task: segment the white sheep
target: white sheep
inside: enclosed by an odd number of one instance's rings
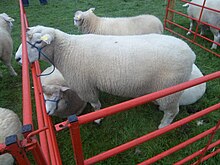
[[[53,71],[53,66],[47,68],[41,73],[44,74],[50,74],[46,76],[41,76],[41,81],[44,94],[46,109],[48,114],[51,115],[58,116],[62,118],[64,118],[74,114],[78,115],[81,114],[84,109],[86,105],[86,103],[80,99],[78,95],[72,90],[69,88],[61,73],[55,68],[55,70],[51,73],[52,69]]]
[[[206,83],[204,83],[199,85],[198,85],[184,90],[184,91],[180,98],[179,104],[182,105],[189,105],[194,103],[200,99],[204,94],[206,90]],[[199,69],[194,63],[193,66],[193,67],[191,75],[189,80],[192,80],[203,76],[202,72]]]
[[[204,22],[212,25],[216,27],[220,28],[220,13],[218,12],[212,11],[208,9],[204,8],[202,14],[201,18],[201,22]],[[187,3],[182,6],[188,6],[187,11],[187,12],[189,16],[194,18],[199,19],[202,7]],[[211,8],[216,10],[220,10],[220,0],[206,0],[205,5],[205,7]],[[215,42],[219,42],[220,37],[219,30],[210,26],[210,29],[214,36],[214,40]],[[204,0],[192,0],[191,2],[202,6],[204,2]],[[190,19],[190,27],[188,32],[187,35],[191,34],[190,30],[191,31],[193,27],[194,20]],[[204,30],[206,26],[207,25],[202,25],[201,28],[201,35],[204,34]],[[213,42],[211,49],[216,49],[217,47],[218,46],[214,43]]]
[[[15,20],[7,15],[8,14],[3,13],[1,14],[0,15],[0,60],[7,66],[9,70],[11,75],[16,76],[17,74],[14,70],[11,64],[11,60],[13,48],[13,42],[11,36],[11,32],[13,24],[11,23]],[[0,71],[0,77],[2,77],[2,73]]]
[[[159,34],[163,33],[163,25],[161,21],[155,16],[151,15],[142,15],[131,17],[122,17],[112,18],[100,17],[96,16],[93,12],[94,8],[92,8],[88,10],[83,12],[84,11],[79,11],[75,12],[74,21],[74,25],[78,27],[80,31],[87,34],[89,33],[107,35],[136,35],[154,33],[159,33]]]
[[[99,90],[115,95],[134,98],[178,84],[189,80],[191,73],[193,64],[195,60],[195,54],[187,44],[183,41],[174,37],[165,35],[157,34],[122,36],[108,36],[90,34],[84,35],[73,35],[67,34],[57,29],[41,26],[36,26],[27,31],[28,51],[29,62],[33,62],[39,59],[39,58],[48,61],[48,59],[53,62],[57,69],[61,72],[69,87],[74,90],[83,101],[90,103],[95,110],[99,110],[101,106],[98,95]],[[164,116],[158,128],[161,128],[170,124],[179,111],[179,101],[182,91],[156,100],[160,110],[164,111]],[[16,60],[22,64],[22,56],[16,53]],[[37,50],[41,49],[40,54]],[[43,56],[47,55],[47,59]],[[95,121],[100,123],[100,120]]]
[[[17,115],[17,114],[10,110],[4,108],[0,108],[0,143],[4,143],[5,142],[5,138],[9,136],[14,135],[15,135],[15,133],[20,141],[23,137],[21,133],[21,130],[22,126],[20,121]],[[11,154],[7,153],[0,155],[0,164],[3,165],[12,165],[14,164],[14,160]]]

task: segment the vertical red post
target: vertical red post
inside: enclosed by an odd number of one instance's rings
[[[68,121],[70,124],[69,128],[71,137],[72,145],[73,145],[74,155],[76,163],[76,165],[84,165],[84,159],[82,146],[80,134],[80,129],[77,116],[75,115],[73,115],[68,117]]]
[[[15,159],[16,163],[22,165],[31,165],[29,159],[28,159],[25,151],[19,143],[17,136],[18,135],[14,135],[6,137],[5,143],[6,147],[5,149],[8,153],[12,154]]]

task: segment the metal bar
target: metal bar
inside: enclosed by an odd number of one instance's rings
[[[199,150],[196,152],[192,154],[187,157],[186,157],[183,159],[179,161],[172,165],[182,165],[187,162],[200,155],[203,149],[202,149],[200,150]],[[220,145],[220,140],[217,141],[211,144],[210,145],[208,148],[209,151],[211,149],[218,145]]]
[[[41,74],[40,66],[38,61],[34,63],[34,65],[36,69],[36,74],[38,85],[39,95],[41,102],[41,112],[42,110],[44,120],[46,125],[48,125],[49,129],[49,130],[46,131],[47,138],[50,151],[52,165],[53,164],[63,165],[62,164],[60,153],[58,146],[57,139],[56,141],[56,136],[54,130],[53,124],[50,117],[47,115],[44,101],[42,87],[39,75]]]
[[[80,134],[80,129],[77,117],[75,116],[77,115],[73,115],[68,117],[69,127],[71,138],[73,148],[74,152],[75,162],[76,160],[76,165],[84,165],[84,159],[82,145]]]
[[[216,126],[215,127],[215,128],[211,134],[210,138],[207,143],[206,147],[203,148],[205,149],[203,149],[198,161],[197,162],[196,164],[200,164],[202,161],[202,159],[207,151],[209,146],[211,143],[214,137],[214,136],[219,128],[220,124],[220,120],[219,120]]]
[[[21,24],[22,42],[22,90],[23,114],[23,125],[25,125],[29,124],[33,125],[32,114],[31,96],[30,91],[30,84],[29,69],[28,64],[29,64],[28,60],[26,42],[26,24],[24,20],[24,10],[22,2],[22,0],[19,0],[20,8],[20,16]]]
[[[31,165],[31,164],[28,158],[27,157],[26,153],[23,147],[24,146],[21,146],[17,137],[17,135],[14,135],[6,137],[5,143],[6,147],[5,150],[6,152],[12,154],[16,162],[17,163],[21,165]]]
[[[30,150],[33,155],[35,160],[37,164],[42,165],[47,165],[51,163],[47,162],[47,160],[46,160],[44,155],[38,142],[36,139],[32,139],[32,143],[33,145],[31,149]]]
[[[146,103],[157,99],[174,93],[185,89],[205,82],[220,77],[220,71],[213,73],[199,78],[170,87],[150,94],[146,95],[121,103],[114,105],[110,107],[104,108],[98,111],[89,113],[78,117],[79,123],[80,125],[83,124],[93,121],[100,118],[114,114],[120,112],[127,110],[136,106],[141,105]]]
[[[214,131],[215,131],[216,127],[214,127],[206,131],[201,133],[196,136],[185,141],[184,142],[177,145],[157,155],[149,159],[138,164],[139,165],[143,165],[155,163],[157,161],[175,152],[181,149],[186,147],[191,144],[201,139],[210,134]]]
[[[126,143],[109,150],[95,156],[84,161],[85,164],[93,164],[97,162],[101,161],[113,156],[129,149],[135,146],[139,145],[143,143],[159,136],[166,133],[167,132],[177,128],[181,126],[194,120],[203,116],[216,110],[220,109],[220,103],[216,104],[203,110],[187,117],[180,120],[170,125],[160,129],[152,132],[143,136]]]
[[[218,154],[220,153],[220,149],[217,149],[217,150],[209,154],[202,158],[201,163],[207,160],[212,157],[213,157]]]
[[[116,113],[124,111],[134,107],[140,105],[144,104],[159,98],[185,89],[191,87],[220,77],[220,71],[218,71],[213,73],[202,77],[179,84],[175,86],[171,87],[149,94],[121,103],[105,108],[101,109],[98,111],[92,112],[78,117],[79,123],[81,125],[95,120],[100,118],[112,115]],[[64,122],[62,122],[55,125],[56,130],[59,131],[66,128],[67,127],[62,127],[66,125],[67,121]]]
[[[219,46],[220,46],[220,44],[219,43],[212,40],[204,36],[202,36],[202,35],[197,33],[193,31],[189,31],[194,35],[198,35],[197,36],[208,41],[212,43],[214,43]],[[168,19],[167,22],[169,22],[169,23],[178,27],[181,29],[188,31],[188,29],[180,25],[173,22],[168,21]],[[178,33],[178,35],[185,39],[192,41],[195,45],[196,43],[196,41],[190,39]],[[166,27],[165,29],[167,30]],[[210,50],[209,52],[211,52]]]
[[[218,57],[220,57],[220,54],[219,54],[204,47],[196,42],[195,42],[188,38],[172,30],[165,27],[166,30],[170,32],[183,38],[198,46],[203,49],[206,50],[206,51],[211,53],[217,56]]]
[[[40,95],[38,87],[37,79],[36,74],[36,69],[35,65],[32,65],[31,69],[32,71],[32,76],[34,87],[35,102],[36,106],[37,117],[38,121],[37,119],[38,125],[38,129],[41,129],[45,127],[45,123],[42,112],[41,105],[40,96],[38,95]],[[45,131],[39,133],[40,143],[41,147],[47,162],[49,163],[50,161],[49,151],[47,142],[46,135]]]

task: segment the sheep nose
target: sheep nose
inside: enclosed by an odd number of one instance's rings
[[[19,58],[14,59],[18,62],[22,59],[19,57]]]

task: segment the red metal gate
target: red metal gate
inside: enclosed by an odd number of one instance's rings
[[[9,137],[6,138],[6,143],[0,145],[0,153],[10,152],[14,156],[18,164],[31,164],[27,156],[27,152],[31,152],[37,164],[44,164],[61,165],[62,163],[55,135],[55,131],[61,131],[68,128],[70,132],[75,159],[77,165],[93,164],[106,159],[145,142],[166,133],[198,118],[220,109],[220,103],[214,105],[187,117],[161,129],[157,130],[133,140],[92,157],[84,160],[84,158],[80,133],[80,126],[96,119],[116,114],[116,113],[128,110],[136,106],[144,104],[154,100],[176,92],[211,80],[220,78],[220,71],[178,85],[156,92],[137,98],[94,112],[83,115],[78,117],[74,115],[73,116],[69,116],[67,121],[54,125],[52,123],[50,118],[46,113],[40,80],[38,76],[41,72],[40,67],[38,62],[31,64],[32,76],[34,87],[34,91],[37,117],[38,125],[35,129],[33,125],[31,100],[30,89],[29,65],[28,63],[26,43],[26,29],[28,26],[26,15],[22,4],[22,0],[20,0],[20,11],[22,31],[22,52],[23,56],[22,60],[22,80],[23,102],[23,128],[24,140],[18,141],[15,136]],[[195,142],[205,137],[209,136],[207,143],[204,147],[199,149],[198,151],[179,161],[174,163],[179,165],[189,161],[196,157],[199,157],[193,164],[198,164],[220,153],[220,148],[210,153],[208,151],[215,147],[220,146],[220,139],[213,141],[214,136],[220,127],[220,121],[219,119],[215,126],[159,154],[139,164],[151,164]],[[39,135],[39,142],[36,138],[35,135]]]
[[[205,4],[208,0],[204,0],[204,3],[201,5],[196,4],[191,2],[188,0],[180,0],[183,2],[182,4],[186,3],[200,7],[201,7],[201,11],[198,19],[187,15],[188,14],[185,14],[180,10],[175,9],[176,5],[175,5],[176,0],[168,0],[168,3],[166,9],[166,13],[164,21],[164,29],[189,41],[207,51],[219,57],[220,57],[220,54],[216,51],[210,49],[212,43],[216,43],[219,47],[220,45],[218,42],[215,42],[211,39],[206,36],[200,34],[199,31],[199,25],[206,25],[214,28],[220,30],[220,27],[215,26],[202,21],[201,19],[204,9],[211,10],[209,11],[214,11],[220,13],[220,10],[216,10],[211,8],[206,7]],[[175,22],[175,17],[178,17],[187,18],[185,19],[189,22],[188,19],[191,19],[197,22],[197,24],[195,28],[195,30],[190,31],[192,34],[188,36],[186,34],[188,31],[189,27],[189,23],[188,22],[187,27],[181,25],[178,19],[177,18]],[[211,43],[206,46],[197,40],[202,39],[203,41],[207,41],[207,43]],[[185,11],[187,10],[183,8]]]

